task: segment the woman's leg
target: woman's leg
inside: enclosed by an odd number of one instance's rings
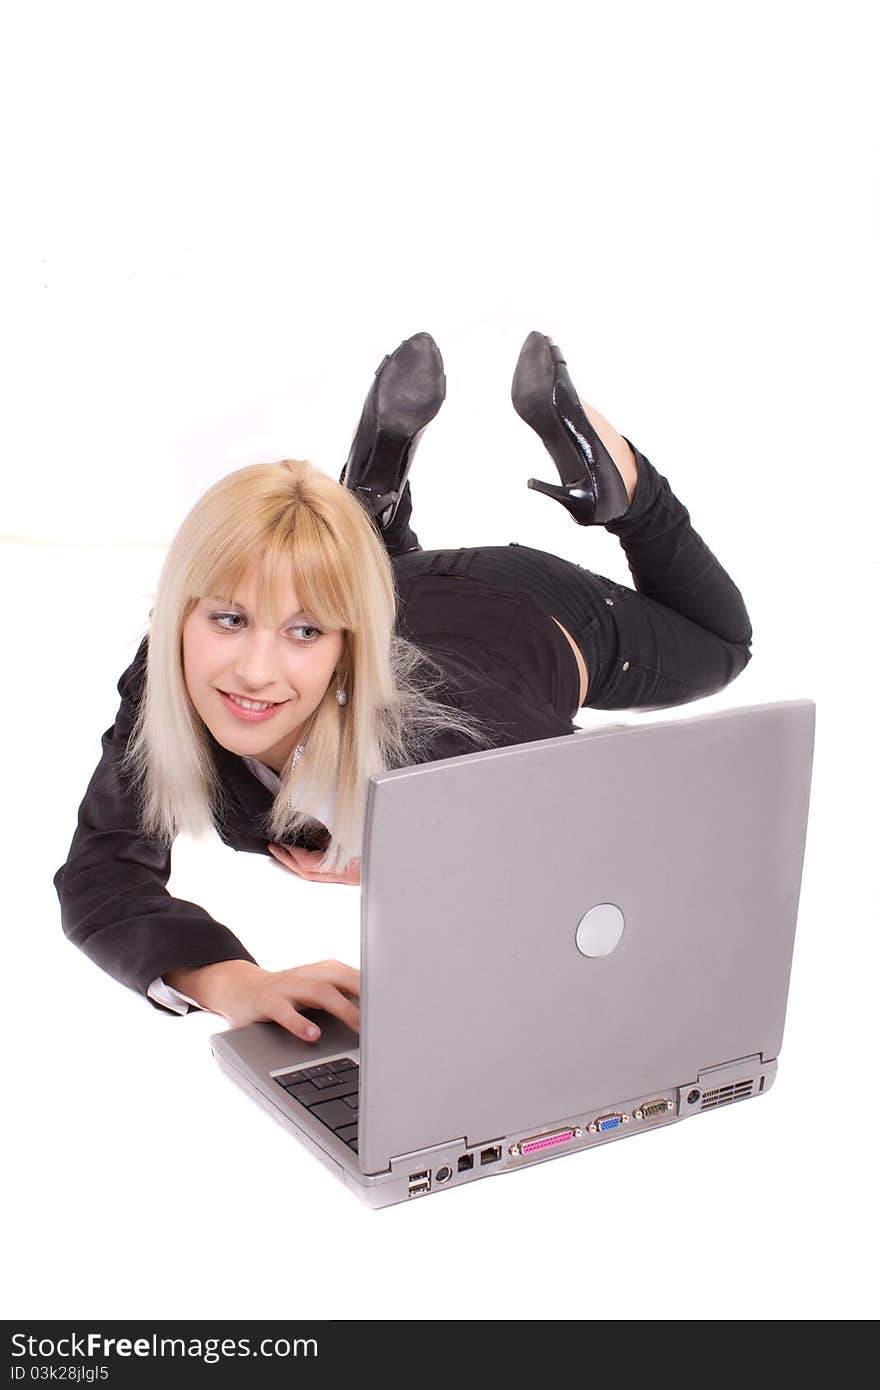
[[[628,501],[631,505],[637,483],[638,471],[636,456],[632,447],[626,439],[617,432],[607,419],[579,397],[579,401],[594,428],[599,435],[623,479]]]
[[[643,707],[660,708],[716,692],[734,679],[751,659],[752,628],[741,592],[691,524],[689,512],[673,493],[668,482],[626,437],[618,435],[608,421],[581,402],[625,479],[630,505],[625,515],[605,525],[620,540],[634,581],[635,591],[623,588],[616,598],[606,598],[617,630],[617,651],[608,652],[584,704],[600,708]]]
[[[510,592],[528,595],[570,632],[585,659],[589,683],[584,707],[657,709],[689,702],[724,689],[751,659],[752,628],[740,591],[691,525],[688,511],[672,492],[668,482],[626,437],[617,436],[597,412],[588,413],[623,474],[630,503],[626,514],[605,526],[621,540],[636,588],[630,588],[552,554],[515,543],[450,552],[423,552],[434,573],[442,572],[443,555],[454,571]],[[572,705],[559,713],[571,718],[578,687],[572,676]],[[413,567],[398,560],[400,570],[409,576]],[[417,570],[422,557],[412,556]]]
[[[630,505],[625,516],[606,524],[606,529],[620,539],[638,593],[650,596],[734,644],[750,644],[752,631],[741,593],[690,523],[689,512],[672,493],[667,479],[658,473],[624,436],[620,435],[604,417],[581,399],[581,403],[623,477]],[[639,486],[641,460],[646,466]]]
[[[419,440],[445,399],[446,383],[442,357],[433,337],[422,331],[405,340],[378,365],[352,439],[350,453],[338,481],[356,494],[386,545],[389,555],[395,557],[421,548],[417,537],[410,527],[411,499],[407,478]],[[389,500],[400,494],[395,508]]]
[[[623,477],[630,506],[625,516],[607,524],[605,528],[621,540],[637,593],[656,600],[732,644],[749,647],[753,633],[741,593],[690,523],[689,512],[672,492],[667,479],[655,471],[642,454],[595,409],[582,400],[582,405]],[[394,520],[382,534],[390,557],[422,549],[411,524],[412,506],[410,484],[407,480]]]
[[[412,551],[422,550],[417,535],[411,528],[410,521],[412,510],[412,501],[409,480],[407,479],[394,517],[389,525],[383,529],[378,519],[364,503],[362,495],[355,493],[382,539],[391,559]],[[339,482],[345,486],[347,464],[343,469]],[[357,436],[357,428],[352,438],[352,447]]]
[[[411,527],[412,501],[409,480],[406,481],[397,510],[391,524],[380,532],[391,559],[409,552],[422,549],[417,536]]]
[[[434,573],[441,573],[444,555],[455,573],[466,574],[512,592],[528,594],[570,632],[585,659],[589,685],[584,707],[653,709],[686,703],[719,691],[732,681],[751,659],[752,629],[742,594],[690,523],[690,514],[649,460],[597,411],[581,402],[624,479],[629,505],[626,515],[605,525],[621,542],[636,588],[628,588],[560,557],[517,544],[444,552],[423,552],[411,524],[412,501],[408,481],[394,520],[383,538],[401,576],[420,572],[421,556],[401,565],[400,556],[420,551]]]
[[[672,493],[668,483],[624,436],[582,401],[574,388],[561,349],[546,336],[532,331],[523,345],[510,390],[515,410],[540,437],[559,470],[562,487],[530,479],[530,486],[556,498],[580,525],[604,524],[621,540],[636,587],[605,598],[613,613],[623,659],[613,681],[592,680],[587,703],[610,707],[665,705],[716,691],[742,669],[750,655],[751,629],[741,594],[691,525],[689,514]]]

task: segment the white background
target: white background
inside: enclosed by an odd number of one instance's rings
[[[25,5],[3,23],[0,89],[6,131],[2,452],[3,468],[4,988],[8,1315],[18,1317],[841,1318],[870,1316],[876,1230],[876,629],[877,133],[871,4],[528,4],[191,4]],[[101,972],[63,938],[52,876],[66,857],[79,803],[118,705],[115,683],[143,634],[163,553],[190,504],[219,476],[244,463],[303,455],[337,477],[376,365],[407,335],[428,329],[444,352],[449,392],[413,467],[416,528],[425,547],[521,541],[628,582],[619,542],[525,488],[528,476],[557,479],[551,461],[510,406],[510,380],[522,339],[535,327],[563,345],[577,388],[664,472],[745,596],[755,631],[754,660],[733,687],[678,713],[807,696],[818,704],[813,796],[786,1032],[777,1083],[764,1099],[438,1198],[371,1212],[218,1070],[207,1043],[220,1018],[165,1016]],[[357,964],[359,890],[307,883],[215,841],[176,844],[171,890],[201,903],[275,968],[334,956]],[[582,726],[616,717],[581,711]]]

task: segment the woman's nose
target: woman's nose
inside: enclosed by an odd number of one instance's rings
[[[267,634],[265,639],[261,639],[259,635],[253,637],[249,634],[247,640],[238,647],[234,667],[236,677],[248,688],[256,691],[277,683],[279,672],[279,664],[271,634]]]

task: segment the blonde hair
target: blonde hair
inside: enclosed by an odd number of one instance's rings
[[[462,733],[480,747],[491,745],[491,736],[478,718],[428,695],[443,679],[442,669],[395,629],[397,597],[393,567],[377,530],[354,494],[306,461],[285,460],[240,468],[218,481],[196,502],[181,525],[166,555],[151,613],[145,686],[121,766],[134,779],[143,833],[170,843],[181,832],[202,836],[221,812],[225,794],[211,751],[207,728],[190,700],[183,673],[181,629],[199,598],[216,593],[234,594],[243,577],[257,567],[260,605],[269,623],[276,623],[282,588],[292,582],[305,609],[320,627],[343,631],[343,650],[328,689],[300,735],[307,749],[294,769],[287,758],[273,804],[260,828],[271,841],[291,840],[316,826],[314,810],[335,796],[336,808],[330,841],[318,868],[337,873],[360,854],[369,777],[423,760],[432,736],[444,729]],[[334,695],[338,683],[347,691],[348,702],[340,707]]]

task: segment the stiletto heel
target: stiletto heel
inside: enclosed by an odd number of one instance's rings
[[[538,434],[557,466],[563,486],[530,479],[527,486],[561,502],[579,525],[604,524],[625,514],[629,504],[625,485],[621,474],[583,409],[567,369],[562,350],[545,335],[532,331],[523,344],[513,378],[511,398],[517,412]]]
[[[441,354],[430,333],[419,333],[406,340],[392,353],[382,359],[366,399],[350,452],[338,481],[353,491],[383,531],[389,527],[396,513],[422,433],[445,399],[446,381]]]

